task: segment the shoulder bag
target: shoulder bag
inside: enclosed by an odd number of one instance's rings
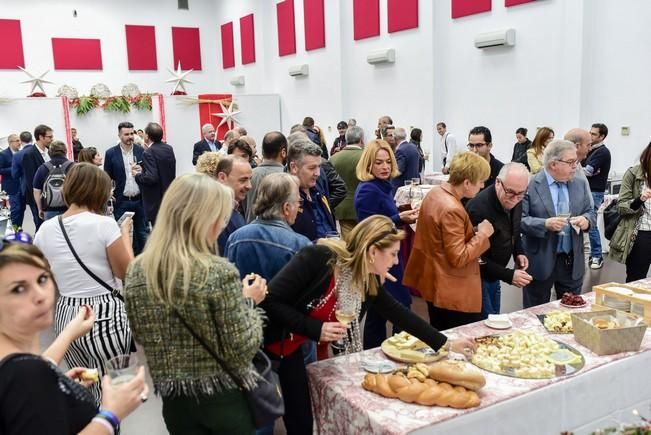
[[[244,393],[248,402],[254,421],[255,429],[260,429],[269,426],[278,418],[284,415],[284,402],[281,391],[278,375],[272,370],[270,361],[266,355],[259,349],[254,357],[253,362],[254,366],[260,377],[256,387],[250,391],[246,389],[241,379],[230,369],[226,363],[204,339],[197,333],[192,328],[182,316],[175,307],[170,307],[175,316],[179,319],[187,330],[218,363],[222,368],[233,380]]]

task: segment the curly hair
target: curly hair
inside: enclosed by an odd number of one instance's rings
[[[205,152],[198,158],[197,163],[195,168],[197,172],[206,174],[212,177],[216,178],[218,173],[218,165],[221,157],[218,152]]]

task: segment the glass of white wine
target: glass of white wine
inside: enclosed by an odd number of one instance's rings
[[[357,314],[355,309],[355,305],[351,298],[345,296],[340,293],[338,296],[335,308],[335,316],[337,320],[344,325],[348,327],[351,322],[356,318]],[[345,342],[343,339],[337,341],[333,343],[334,346],[340,348],[345,349]]]
[[[139,362],[135,352],[134,354],[124,355],[120,355],[110,359],[107,363],[107,372],[111,380],[111,386],[117,386],[121,384],[126,383],[133,379],[137,374],[139,367]]]

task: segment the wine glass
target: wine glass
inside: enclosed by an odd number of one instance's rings
[[[337,299],[335,307],[335,316],[338,321],[348,327],[351,322],[355,319],[357,315],[353,298],[346,295],[341,292],[338,292]],[[343,339],[333,342],[333,346],[340,348],[345,350],[345,343]]]
[[[410,198],[411,210],[416,209],[420,207],[422,203],[424,197],[424,193],[418,186],[410,191]]]

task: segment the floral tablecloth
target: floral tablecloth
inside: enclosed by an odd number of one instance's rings
[[[541,380],[518,379],[485,372],[487,383],[480,393],[481,403],[480,407],[467,410],[457,410],[439,407],[429,407],[404,403],[398,400],[388,399],[364,390],[360,385],[365,373],[359,366],[360,360],[371,358],[386,358],[379,348],[362,352],[355,355],[338,357],[312,364],[307,367],[313,404],[316,434],[404,434],[476,412],[499,403],[572,378],[586,376],[592,370],[618,360],[634,358],[641,354],[651,357],[651,331],[647,330],[640,351],[604,356],[598,356],[576,342],[573,335],[552,335],[552,337],[578,349],[585,356],[585,366],[575,376]],[[514,329],[536,330],[542,334],[548,334],[536,316],[555,309],[565,309],[556,301],[547,304],[509,314]],[[447,331],[446,335],[452,338],[462,336],[477,337],[499,333],[479,322]],[[594,292],[582,296],[590,303],[594,301]],[[651,279],[638,282],[651,288]],[[651,371],[645,381],[651,385]],[[576,311],[589,311],[590,304],[586,307]]]

